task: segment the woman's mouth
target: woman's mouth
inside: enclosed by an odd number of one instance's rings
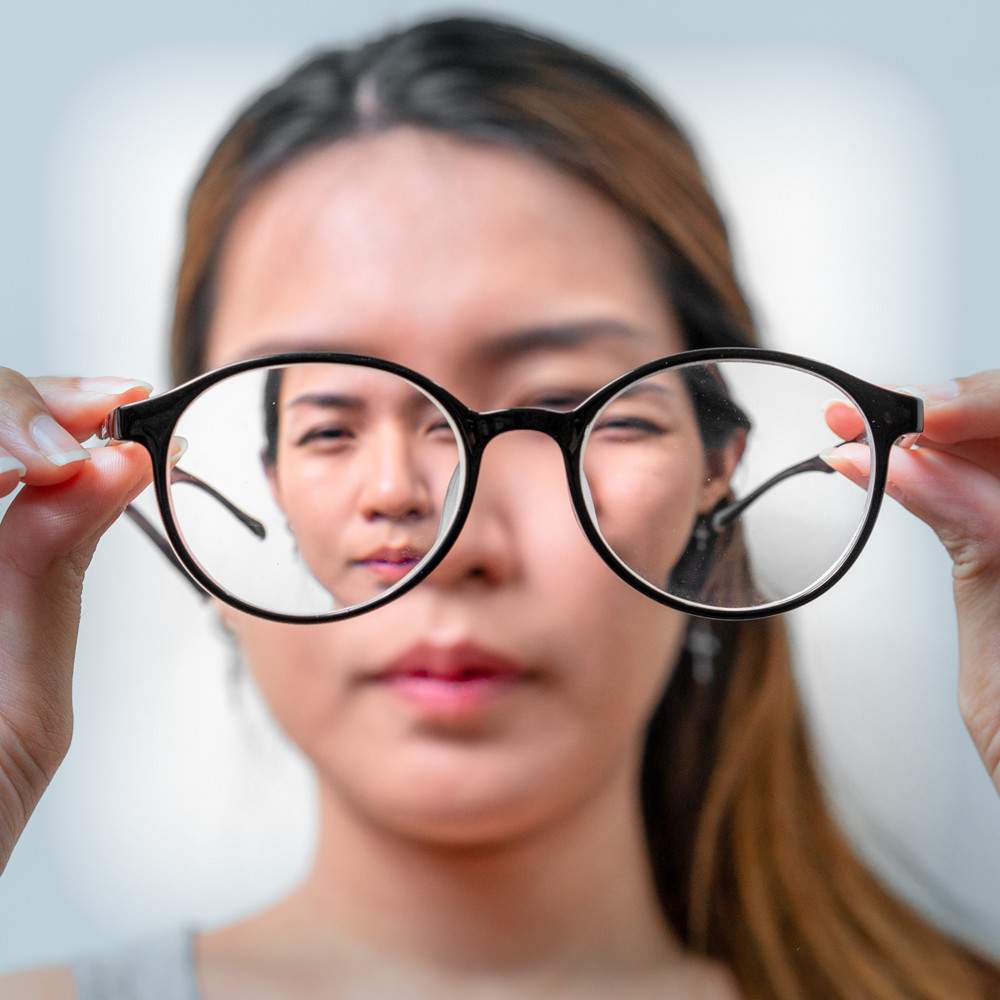
[[[354,561],[354,565],[362,567],[384,582],[394,583],[410,574],[426,555],[425,551],[412,546],[392,547],[386,546],[373,551],[360,559]]]
[[[424,715],[453,720],[464,719],[481,712],[534,677],[520,664],[470,643],[449,647],[436,647],[425,644],[415,646],[370,678],[382,687],[400,696]]]
[[[514,687],[522,683],[519,678],[509,674],[480,675],[449,678],[415,674],[398,674],[384,680],[386,686],[426,714],[451,719],[465,718],[480,711]]]
[[[396,582],[407,576],[419,563],[420,559],[408,559],[399,561],[383,560],[363,560],[356,563],[363,567],[383,582]]]

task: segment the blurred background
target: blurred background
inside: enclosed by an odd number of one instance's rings
[[[97,0],[88,4],[17,8],[7,14],[0,72],[5,141],[0,167],[6,238],[0,242],[0,363],[28,374],[128,375],[168,388],[165,345],[184,198],[212,143],[245,99],[304,54],[428,14],[485,12],[553,32],[632,69],[692,131],[731,227],[741,270],[768,346],[817,357],[879,384],[935,381],[1000,365],[995,307],[995,242],[1000,223],[1000,137],[992,126],[1000,90],[1000,6],[983,0],[804,3],[799,0],[704,0],[466,4],[460,8],[382,0],[319,5],[303,0],[142,4]],[[298,880],[309,861],[315,816],[312,777],[245,681],[231,704],[226,679],[232,658],[213,621],[190,591],[132,525],[122,521],[102,540],[88,578],[75,679],[75,735],[70,753],[34,814],[0,883],[0,971],[67,959],[177,922],[222,923],[264,905]],[[860,851],[895,888],[941,925],[1000,955],[1000,802],[961,722],[956,702],[957,648],[948,557],[928,527],[888,499],[867,549],[839,586],[789,617],[802,692],[835,808]]]

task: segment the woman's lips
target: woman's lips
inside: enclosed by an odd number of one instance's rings
[[[357,563],[366,569],[383,582],[397,582],[410,574],[419,562],[419,558],[399,561],[377,560],[362,560]]]
[[[386,688],[399,695],[425,715],[452,720],[463,719],[475,715],[497,700],[504,694],[523,683],[520,677],[508,674],[498,675],[453,680],[430,676],[394,675],[382,682]]]
[[[413,647],[368,678],[397,694],[426,715],[448,719],[460,719],[475,715],[535,676],[522,665],[508,658],[471,643],[442,647],[424,643]]]
[[[404,578],[413,570],[426,555],[426,551],[412,546],[382,547],[356,560],[355,564],[363,567],[382,581],[392,583]]]

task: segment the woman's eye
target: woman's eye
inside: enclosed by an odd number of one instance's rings
[[[608,429],[633,431],[652,436],[661,435],[668,433],[668,429],[645,419],[637,417],[619,417],[598,422],[593,429],[597,431]]]
[[[350,435],[350,431],[345,428],[339,427],[323,427],[312,429],[302,435],[296,443],[298,447],[304,445],[314,440],[341,440],[345,439]]]

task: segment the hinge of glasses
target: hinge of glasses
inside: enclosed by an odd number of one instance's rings
[[[119,430],[120,432],[117,407],[106,415],[97,432],[98,439],[112,442],[118,438]]]

